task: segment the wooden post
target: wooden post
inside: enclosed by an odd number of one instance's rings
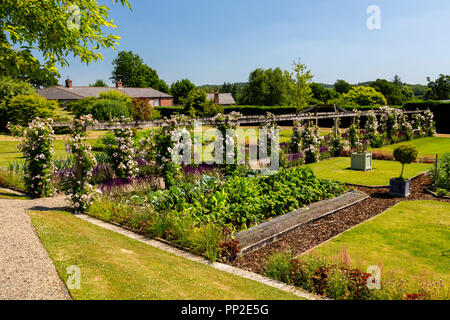
[[[435,162],[436,160],[435,167],[435,181],[434,183],[437,188],[438,173],[439,163],[439,156],[440,155],[436,154],[436,158]]]

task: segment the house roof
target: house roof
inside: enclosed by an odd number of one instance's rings
[[[236,103],[231,93],[220,93],[219,96],[219,105],[235,105]],[[210,101],[214,101],[214,93],[212,93],[207,95],[207,99]]]
[[[63,86],[55,86],[47,88],[38,90],[38,94],[50,100],[77,100],[89,97],[97,97],[99,93],[108,91],[113,90],[117,90],[133,98],[172,98],[172,96],[154,89],[152,88],[138,88],[124,87],[120,88],[112,87],[94,87],[78,86],[74,86],[70,88]]]

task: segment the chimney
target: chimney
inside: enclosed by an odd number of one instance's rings
[[[123,85],[121,81],[116,81],[116,88],[118,89],[123,88]]]
[[[66,79],[65,83],[67,88],[72,88],[72,80],[68,79]]]
[[[214,95],[214,104],[219,105],[219,94],[218,90],[215,90]]]

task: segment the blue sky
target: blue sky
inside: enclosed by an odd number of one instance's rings
[[[316,82],[332,83],[339,78],[354,83],[382,78],[391,79],[398,73],[404,81],[411,83],[426,83],[426,76],[436,78],[439,73],[450,74],[450,1],[446,0],[273,0],[169,0],[161,1],[131,0],[132,10],[102,0],[112,8],[112,16],[118,28],[112,32],[121,36],[119,50],[132,50],[143,58],[145,63],[157,70],[161,78],[170,83],[186,77],[198,85],[246,81],[250,72],[259,67],[265,68],[278,67],[289,70],[293,60],[300,58],[312,71]],[[118,53],[107,49],[104,53],[104,61],[85,65],[75,60],[70,60],[70,67],[60,69],[62,80],[69,76],[74,81],[74,85],[86,85],[98,79],[110,80],[113,59]],[[366,12],[369,5],[378,5],[381,9],[381,30],[370,30],[365,26],[369,16]]]

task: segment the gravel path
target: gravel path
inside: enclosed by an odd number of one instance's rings
[[[31,210],[53,210],[67,206],[66,200],[62,197],[32,200],[6,200],[0,199],[0,300],[66,300],[71,298],[60,278],[52,261],[40,241],[33,227],[27,211]]]

